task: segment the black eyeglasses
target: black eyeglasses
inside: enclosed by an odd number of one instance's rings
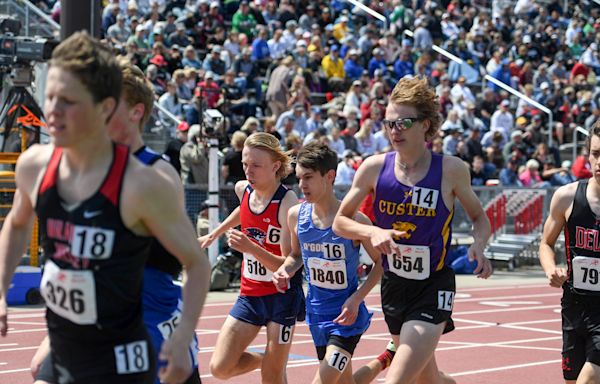
[[[409,130],[414,124],[416,122],[424,120],[424,118],[418,117],[413,118],[404,118],[396,120],[387,120],[385,118],[382,122],[385,128],[392,130],[395,128],[399,131]]]

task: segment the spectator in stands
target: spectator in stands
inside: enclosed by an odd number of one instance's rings
[[[232,20],[232,29],[240,33],[243,33],[252,39],[257,22],[254,16],[250,11],[249,4],[247,0],[242,0],[239,4],[239,9],[234,13]]]
[[[109,4],[107,7],[108,10],[102,18],[102,33],[103,35],[107,35],[108,30],[111,26],[117,22],[117,15],[119,15],[120,10],[118,6],[118,5],[113,4]]]
[[[462,127],[457,126],[453,126],[444,130],[445,137],[443,139],[443,153],[446,155],[457,156],[457,145],[462,139],[463,132]]]
[[[414,45],[415,49],[422,51],[426,51],[430,50],[433,43],[431,32],[427,29],[428,25],[427,21],[421,18],[417,18],[414,23],[415,28],[413,36],[414,40]]]
[[[291,56],[286,56],[281,62],[272,72],[266,94],[266,100],[272,115],[276,118],[286,110],[288,96],[289,94],[289,90],[288,86],[292,68],[294,61]]]
[[[287,108],[292,107],[296,108],[297,105],[300,105],[303,109],[303,113],[309,113],[311,105],[310,100],[310,91],[306,85],[304,76],[297,75],[293,78],[291,86],[289,90],[289,96],[287,102]],[[300,132],[305,134],[305,127],[303,127]]]
[[[506,137],[510,134],[514,126],[514,118],[512,114],[509,110],[510,101],[506,99],[501,102],[498,110],[492,115],[490,123],[490,129],[493,130],[502,131]]]
[[[176,81],[172,80],[167,83],[167,91],[158,99],[158,104],[177,118],[181,118],[183,114],[182,104],[181,104],[177,95],[177,86]],[[174,133],[175,123],[170,118],[170,117],[161,111],[159,114],[162,124]]]
[[[519,179],[524,187],[543,188],[549,186],[549,183],[543,181],[539,173],[539,169],[540,165],[538,161],[530,158],[527,162],[523,170],[519,174]]]
[[[196,222],[201,203],[206,200],[206,192],[202,189],[194,186],[199,184],[204,185],[208,184],[208,174],[209,168],[208,153],[205,141],[202,138],[202,134],[200,125],[196,124],[190,127],[188,134],[188,140],[182,147],[180,153],[181,177],[185,187],[185,195],[186,209],[191,221]]]
[[[335,186],[347,186],[351,185],[356,171],[354,168],[354,157],[355,155],[353,151],[349,150],[345,150],[342,156],[343,160],[339,162],[337,169],[336,176],[334,183]]]
[[[358,63],[358,59],[359,51],[356,49],[349,49],[348,56],[344,64],[344,69],[346,77],[350,80],[354,81],[359,80],[362,75],[364,68]]]
[[[400,53],[399,57],[394,64],[394,71],[395,79],[399,80],[405,76],[414,76],[415,72],[414,65],[411,55],[409,51],[405,49]],[[449,82],[448,76],[446,76],[444,80]]]
[[[216,108],[218,102],[221,97],[221,93],[219,85],[215,81],[216,76],[213,72],[207,71],[204,76],[203,81],[199,82],[195,92],[199,95],[206,104],[208,108]]]
[[[253,86],[255,91],[255,97],[258,102],[262,102],[262,81],[258,77],[258,66],[251,58],[252,49],[246,46],[242,51],[240,56],[233,62],[233,69],[236,75],[236,79],[244,79],[244,83],[246,84],[245,89],[249,86]]]
[[[137,25],[135,28],[135,34],[129,37],[128,42],[133,42],[136,46],[139,53],[143,55],[147,54],[150,50],[150,46],[146,40],[146,32],[147,34],[146,28],[142,25]]]
[[[221,59],[222,47],[218,45],[212,47],[210,56],[204,59],[203,65],[203,69],[208,72],[212,72],[215,82],[220,82],[225,74],[226,68],[225,62]]]
[[[518,176],[517,171],[518,167],[518,163],[512,159],[510,159],[506,162],[506,166],[500,170],[499,177],[500,185],[507,187],[511,187],[522,186],[522,184]]]
[[[480,156],[475,156],[471,165],[470,169],[471,181],[471,185],[476,186],[482,186],[486,185],[488,178],[485,172],[484,167],[484,159]]]
[[[126,26],[125,21],[125,15],[119,13],[116,17],[116,23],[110,26],[107,31],[107,38],[117,47],[121,47],[125,45],[127,41],[131,34],[131,30]]]
[[[202,62],[198,59],[196,51],[192,45],[188,45],[184,50],[184,56],[182,60],[182,65],[185,67],[191,67],[197,69],[203,68],[202,67]]]
[[[478,156],[483,157],[484,155],[483,148],[480,141],[481,136],[479,128],[474,128],[469,131],[468,137],[465,142],[467,148],[467,152],[469,161],[471,163],[474,156]]]
[[[345,78],[344,61],[339,56],[339,46],[335,44],[330,47],[330,53],[323,58],[321,63],[322,69],[328,81],[328,89],[334,91],[342,91],[345,87]]]
[[[522,155],[526,155],[530,152],[527,146],[523,140],[523,132],[520,130],[516,130],[511,133],[509,142],[505,144],[502,150],[504,158],[507,160],[511,157],[514,151],[519,151]]]
[[[230,147],[225,156],[221,170],[221,177],[224,183],[224,184],[233,185],[238,181],[246,179],[242,164],[242,151],[247,135],[241,131],[235,131],[231,138]]]
[[[365,119],[362,124],[359,131],[355,135],[357,142],[357,152],[364,158],[375,154],[376,148],[376,144],[374,136],[373,131],[374,122],[370,119]]]
[[[322,113],[322,109],[317,106],[313,106],[315,107],[311,107],[311,112],[310,116],[307,120],[306,123],[307,131],[307,135],[316,130],[322,128],[322,118],[321,120]]]
[[[182,121],[178,124],[176,132],[175,137],[170,140],[167,144],[164,154],[168,157],[169,161],[173,166],[176,170],[179,175],[181,171],[180,155],[181,149],[185,142],[187,142],[188,133],[190,126],[186,121]]]
[[[292,109],[286,111],[281,114],[277,120],[276,126],[277,130],[281,133],[287,121],[291,118],[293,122],[292,126],[295,133],[297,135],[301,138],[304,138],[308,132],[307,123],[304,106],[300,102],[293,105]]]

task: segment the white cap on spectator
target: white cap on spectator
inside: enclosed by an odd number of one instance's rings
[[[296,43],[296,47],[300,47],[301,46],[306,47],[307,45],[306,41],[304,40],[298,40]]]
[[[501,103],[502,106],[508,106],[506,107],[510,106],[510,101],[506,99],[504,99]]]
[[[531,43],[532,41],[531,37],[530,35],[527,35],[523,36],[522,42],[525,44]]]
[[[520,130],[516,130],[512,132],[510,138],[511,136],[511,139],[516,137],[518,136],[522,136],[523,134],[524,133]]]
[[[145,26],[141,24],[140,24],[136,26],[136,30],[134,31],[138,32],[146,30]]]
[[[346,22],[346,24],[349,20],[348,17],[344,16],[343,16],[339,18],[340,22],[341,23]]]
[[[306,39],[311,38],[312,34],[308,31],[304,32],[304,34],[303,32],[302,37]]]
[[[219,8],[219,3],[216,1],[212,1],[214,2],[210,3],[210,8]]]
[[[204,76],[205,79],[211,78],[209,79],[214,79],[215,77],[214,73],[211,71],[207,71]]]
[[[548,89],[549,87],[549,83],[547,82],[542,82],[540,85],[540,89],[543,90]]]
[[[349,56],[356,55],[360,54],[359,53],[357,49],[350,49],[348,53]]]
[[[571,161],[567,160],[565,160],[561,163],[561,167],[563,168],[570,169],[572,164]]]
[[[519,58],[520,59],[517,59],[515,63],[518,67],[522,67],[524,64],[524,63],[523,59]]]
[[[445,19],[450,17],[449,13],[445,13],[442,15],[442,19]]]
[[[594,51],[598,50],[598,46],[597,43],[593,42],[590,45],[590,49]]]

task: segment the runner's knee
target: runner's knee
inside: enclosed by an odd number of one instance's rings
[[[229,379],[233,376],[231,372],[233,365],[227,362],[227,360],[220,360],[216,361],[214,358],[210,360],[209,368],[211,375],[218,379],[223,380]]]

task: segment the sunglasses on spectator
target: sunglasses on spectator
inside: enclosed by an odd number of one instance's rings
[[[382,122],[385,128],[392,130],[395,128],[399,131],[409,130],[414,124],[416,122],[424,120],[425,118],[415,117],[413,118],[404,118],[396,120],[387,120],[385,118]]]

